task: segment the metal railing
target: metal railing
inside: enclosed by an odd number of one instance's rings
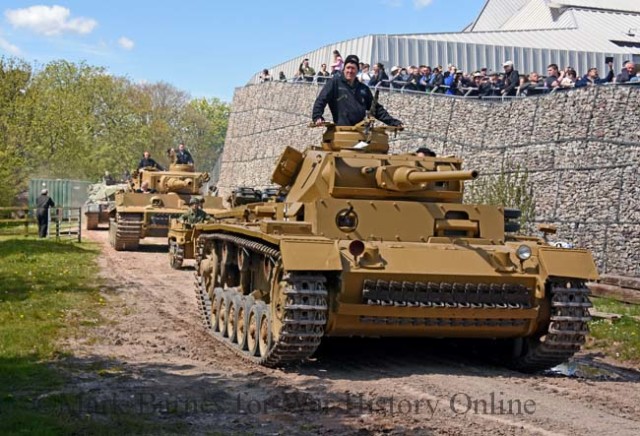
[[[576,89],[588,88],[592,86],[600,87],[603,86],[640,86],[640,82],[612,83],[605,83],[587,86],[577,87],[561,87],[549,88],[542,86],[531,88],[534,92],[530,94],[521,92],[525,88],[520,86],[515,88],[515,95],[501,95],[502,88],[496,87],[491,87],[491,93],[487,95],[480,95],[480,88],[472,86],[463,86],[455,88],[457,94],[451,94],[446,92],[452,88],[444,84],[434,86],[426,90],[419,90],[411,89],[408,85],[416,86],[413,82],[402,81],[389,79],[378,82],[375,86],[369,88],[391,93],[397,92],[404,94],[441,96],[452,98],[468,98],[497,101],[507,101],[513,99],[518,99],[536,97]],[[275,82],[316,86],[323,86],[327,81],[332,79],[333,76],[324,77],[316,76],[295,77],[284,80],[272,80]]]

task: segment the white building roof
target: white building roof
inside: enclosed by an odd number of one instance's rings
[[[331,50],[338,49],[343,55],[356,54],[362,61],[371,63],[382,62],[389,68],[393,65],[444,65],[451,63],[467,70],[474,70],[484,67],[500,71],[502,63],[507,59],[513,60],[520,71],[545,71],[548,64],[571,65],[581,74],[594,65],[603,69],[605,56],[613,56],[618,71],[623,61],[629,59],[640,61],[640,0],[487,0],[475,21],[461,32],[387,35],[369,35],[328,45],[314,51],[272,67],[272,75],[277,76],[278,71],[284,71],[287,77],[293,76],[303,57],[308,57],[312,66],[316,69],[323,62],[331,63]]]

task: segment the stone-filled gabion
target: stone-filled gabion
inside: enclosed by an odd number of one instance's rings
[[[455,154],[466,160],[466,168],[476,168],[483,174],[495,174],[506,168],[528,169],[537,204],[536,221],[556,223],[559,227],[558,238],[593,250],[600,272],[640,276],[640,87],[624,86],[602,86],[537,97],[495,102],[439,96],[380,93],[380,102],[395,116],[403,121],[407,129],[391,140],[391,153],[409,152],[420,146],[428,146],[441,155]],[[236,89],[218,184],[223,196],[237,186],[269,187],[273,166],[282,150],[288,145],[302,150],[308,146],[319,144],[323,129],[308,129],[313,102],[319,90],[316,86],[273,82]]]

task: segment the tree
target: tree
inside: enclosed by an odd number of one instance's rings
[[[16,59],[5,59],[3,56],[0,60],[0,184],[0,205],[13,204],[18,193],[26,187],[27,174],[25,170],[24,129],[21,121],[25,121],[29,114],[26,94],[32,73],[30,65]]]
[[[25,189],[29,178],[54,178],[96,180],[107,170],[116,175],[133,168],[144,150],[148,150],[160,161],[168,148],[184,141],[193,154],[199,169],[206,170],[212,167],[224,142],[229,114],[229,106],[217,99],[191,99],[188,94],[167,83],[135,84],[126,78],[109,75],[104,68],[60,60],[51,62],[39,68],[32,67],[20,60],[0,58],[0,173],[0,205],[14,204],[17,193]]]
[[[187,106],[183,112],[181,123],[183,130],[183,139],[193,154],[199,168],[205,171],[211,171],[223,148],[227,129],[230,112],[229,105],[216,98],[208,99],[193,99]]]

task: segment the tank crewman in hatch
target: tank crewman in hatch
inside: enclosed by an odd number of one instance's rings
[[[314,103],[312,117],[313,121],[318,125],[322,125],[325,121],[323,117],[324,109],[328,103],[335,124],[339,126],[351,126],[355,125],[364,119],[373,102],[373,96],[369,87],[359,81],[356,76],[359,70],[359,58],[354,55],[348,55],[345,61],[343,73],[334,75],[332,80],[327,81]],[[402,122],[392,117],[381,104],[376,104],[376,108],[372,108],[372,115],[380,121],[388,125],[402,127]]]
[[[158,169],[158,170],[162,171],[164,170],[155,160],[150,157],[150,155],[149,151],[144,151],[143,155],[143,159],[141,159],[138,165],[138,170],[149,167]]]
[[[190,209],[180,217],[180,222],[188,224],[194,224],[201,223],[209,221],[210,217],[201,207],[202,203],[201,199],[196,197],[192,197],[189,202]]]
[[[178,149],[176,153],[176,163],[179,164],[188,164],[193,165],[194,163],[193,159],[189,151],[185,149],[185,147],[184,143],[180,143]]]

